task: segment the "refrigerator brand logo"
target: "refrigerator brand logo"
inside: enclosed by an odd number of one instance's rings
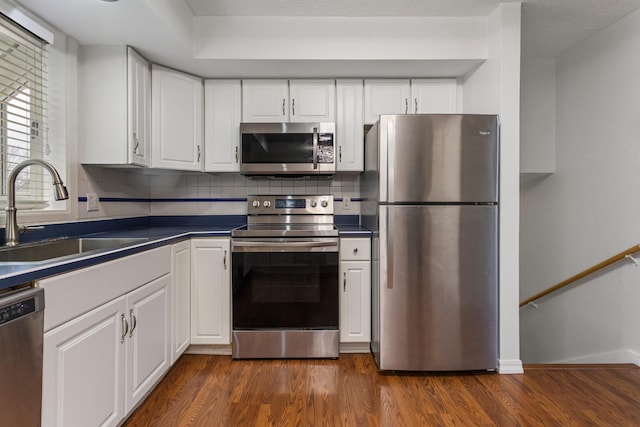
[[[487,136],[491,135],[491,131],[479,131],[479,135],[483,136]]]

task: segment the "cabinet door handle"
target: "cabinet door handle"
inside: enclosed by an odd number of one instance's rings
[[[414,98],[415,108],[415,114],[418,114],[418,99],[416,98]]]
[[[129,326],[124,313],[122,313],[121,316],[121,322],[122,332],[121,339],[121,343],[124,343],[125,338],[128,332],[128,330]]]
[[[342,147],[340,144],[339,149],[339,162],[342,162]]]
[[[136,328],[137,324],[137,319],[135,315],[133,313],[133,309],[130,309],[130,313],[129,313],[131,321],[131,329],[129,332],[129,337],[131,338],[133,333]]]
[[[408,114],[408,98],[405,98],[405,114]]]
[[[199,144],[197,147],[197,162],[200,162],[201,154],[201,148]]]
[[[133,150],[134,154],[138,154],[139,143],[139,139],[137,137],[137,133],[134,132],[133,135],[134,148]]]
[[[286,109],[286,100],[287,99],[283,98],[282,103],[282,115],[285,116],[286,112],[285,107]]]
[[[343,292],[346,292],[347,280],[347,275],[345,271],[343,274]]]
[[[292,115],[295,115],[295,99],[292,99]]]
[[[223,261],[223,265],[225,270],[227,269],[227,250],[224,251]]]
[[[235,148],[235,162],[238,163],[239,159],[239,148],[237,145]]]

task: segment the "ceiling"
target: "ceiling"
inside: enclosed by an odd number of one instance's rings
[[[542,58],[555,57],[564,50],[625,16],[640,7],[640,0],[415,0],[170,0],[163,3],[169,7],[169,12],[186,16],[188,21],[194,16],[219,16],[348,17],[472,17],[487,16],[501,3],[522,2],[522,54],[524,58]],[[156,0],[121,0],[117,2],[94,0],[13,0],[22,4],[83,44],[130,44],[140,48],[156,62],[170,64],[194,62],[190,52],[174,33],[170,38],[170,31],[162,31],[145,21],[150,6]],[[224,74],[225,63],[208,63],[209,68],[214,65]],[[196,73],[203,71],[195,67],[189,71]],[[163,58],[162,50],[172,53]],[[155,46],[146,52],[144,46]],[[278,69],[278,64],[273,64],[274,70]],[[190,31],[182,27],[183,33]]]
[[[565,49],[614,22],[640,7],[640,0],[450,0],[257,0],[184,0],[195,16],[374,16],[486,16],[501,3],[522,2],[522,47],[524,56],[532,58],[554,57]]]

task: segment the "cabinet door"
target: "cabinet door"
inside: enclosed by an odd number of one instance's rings
[[[122,46],[87,45],[78,47],[78,86],[77,90],[78,104],[77,110],[78,118],[77,124],[78,128],[78,155],[80,163],[93,164],[121,165],[129,163],[130,154],[129,145],[127,97],[127,50]]]
[[[409,106],[410,88],[410,81],[402,79],[373,79],[371,80],[365,80],[365,124],[372,124],[379,120],[379,115],[384,114],[407,114],[411,111]]]
[[[347,171],[362,172],[364,169],[364,131],[363,126],[364,122],[363,99],[363,80],[339,80],[336,82],[337,94],[337,103],[336,140],[338,153],[337,156],[337,171]]]
[[[131,48],[127,48],[128,72],[128,141],[129,163],[137,165],[146,166],[150,166],[150,137],[151,131],[150,127],[151,105],[151,80],[149,63]]]
[[[191,253],[192,265],[191,314],[191,344],[231,344],[231,305],[230,246],[229,239],[192,239]]]
[[[206,80],[205,85],[205,172],[239,172],[239,127],[241,119],[241,84],[239,80]]]
[[[242,80],[242,122],[284,122],[289,121],[289,89],[287,80]]]
[[[129,324],[129,330],[126,340],[126,351],[127,369],[125,391],[125,413],[131,411],[137,403],[158,381],[170,366],[170,324],[169,320],[171,275],[165,275],[127,295],[127,309],[126,314]]]
[[[125,356],[124,336],[126,320],[123,316],[126,306],[125,297],[121,297],[45,333],[44,338],[42,426],[74,427],[95,426],[117,426],[124,416],[124,397],[123,393]]]
[[[411,83],[412,102],[411,111],[416,114],[443,113],[453,113],[457,112],[457,84],[455,79],[414,79]]]
[[[171,272],[172,288],[171,298],[172,304],[171,322],[172,326],[172,356],[171,363],[173,364],[187,348],[190,343],[190,305],[191,253],[190,249],[191,245],[189,240],[172,245],[172,268]]]
[[[289,85],[290,111],[290,122],[335,122],[335,95],[336,89],[334,80],[290,80]]]
[[[201,162],[203,135],[203,89],[201,79],[187,74],[153,65],[152,70],[152,167],[182,170],[201,170]]]
[[[342,290],[340,300],[340,342],[369,342],[371,338],[371,283],[370,261],[342,261],[340,267],[340,277],[342,281],[341,286]]]

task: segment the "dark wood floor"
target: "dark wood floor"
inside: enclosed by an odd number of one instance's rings
[[[640,368],[630,365],[569,367],[539,366],[525,367],[525,375],[501,375],[493,373],[409,374],[382,374],[378,372],[371,356],[363,354],[342,354],[338,360],[272,360],[232,361],[229,356],[183,355],[142,405],[131,416],[124,426],[413,426],[640,426]]]

